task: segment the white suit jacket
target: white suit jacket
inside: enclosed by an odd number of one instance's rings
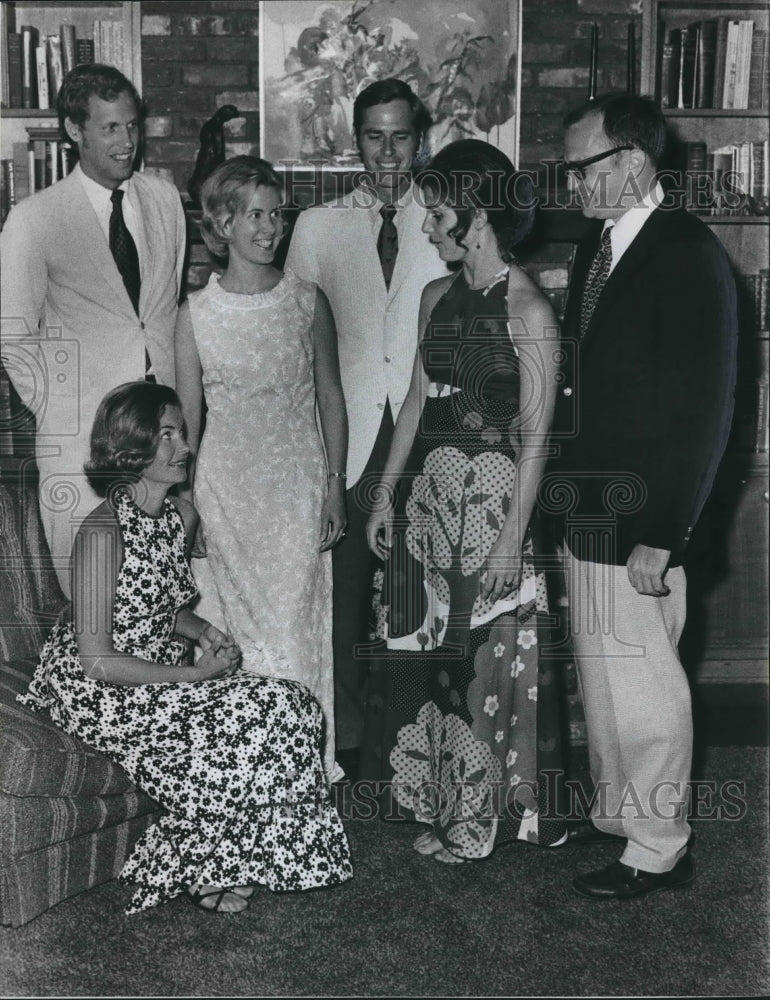
[[[83,463],[88,457],[89,438],[96,408],[109,388],[144,377],[146,345],[158,382],[174,385],[173,339],[185,249],[185,219],[178,191],[170,183],[150,174],[133,174],[131,199],[136,209],[136,239],[142,271],[139,317],[135,313],[94,210],[76,173],[19,203],[8,216],[0,238],[2,361],[23,402],[35,415],[37,427],[36,448],[41,481],[41,515],[56,567],[65,590],[70,545],[80,520],[100,501],[83,477]]]
[[[349,421],[348,489],[360,478],[372,450],[388,399],[395,420],[408,390],[417,345],[419,305],[423,288],[430,281],[447,273],[445,265],[421,228],[426,210],[413,198],[407,199],[399,225],[399,248],[389,291],[384,282],[366,191],[355,191],[340,200],[303,211],[297,221],[286,263],[297,275],[318,285],[328,297],[337,328],[341,374]]]
[[[137,317],[94,211],[76,174],[19,203],[11,212],[0,237],[0,265],[2,269],[2,319],[4,363],[22,399],[36,413],[39,434],[89,432],[96,405],[110,387],[143,377],[145,343],[159,382],[174,385],[173,338],[185,245],[185,220],[178,192],[170,183],[150,174],[133,174],[132,183],[138,225],[137,242],[142,268],[140,303]]]

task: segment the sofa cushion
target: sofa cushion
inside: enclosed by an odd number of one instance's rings
[[[87,797],[120,794],[135,790],[125,771],[106,756],[56,727],[46,712],[40,713],[30,711],[16,701],[16,695],[26,690],[35,667],[35,661],[28,660],[2,664],[0,671],[0,791],[17,796]]]
[[[42,848],[0,866],[0,923],[17,927],[27,922],[61,901],[87,889],[115,878],[120,872],[136,841],[156,818],[149,813],[123,823]]]
[[[0,813],[2,820],[0,827],[0,864],[47,846],[122,823],[126,821],[158,811],[159,805],[138,789],[121,794],[98,797],[10,796],[0,791]]]

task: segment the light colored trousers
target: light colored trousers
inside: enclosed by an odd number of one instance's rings
[[[580,561],[566,551],[565,563],[570,610],[571,633],[586,718],[591,775],[598,792],[590,813],[596,828],[628,838],[621,860],[627,866],[655,873],[669,871],[684,853],[691,832],[687,819],[688,791],[692,754],[692,717],[689,685],[676,650],[686,617],[686,579],[682,567],[669,569],[664,580],[671,592],[662,598],[641,595],[630,585],[626,567]]]

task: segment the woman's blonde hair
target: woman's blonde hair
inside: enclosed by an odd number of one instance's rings
[[[228,241],[224,234],[224,226],[239,211],[244,209],[250,196],[256,188],[261,186],[272,187],[282,193],[283,187],[281,181],[273,167],[268,161],[249,155],[239,155],[226,161],[216,168],[203,184],[201,192],[202,215],[201,222],[201,234],[209,251],[217,257],[227,259],[229,250]]]

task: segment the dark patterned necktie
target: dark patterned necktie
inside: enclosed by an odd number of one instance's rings
[[[586,280],[581,306],[580,325],[580,333],[581,339],[585,334],[599,297],[609,275],[612,261],[611,232],[613,227],[607,226],[602,233],[599,248],[590,266]]]
[[[111,194],[112,210],[109,225],[109,242],[111,251],[127,292],[137,315],[139,311],[139,299],[141,283],[139,260],[135,243],[126,225],[123,214],[122,201],[124,194],[122,190],[116,189]]]
[[[389,290],[390,284],[398,251],[398,236],[394,221],[396,209],[393,205],[384,205],[379,209],[383,220],[378,237],[377,246],[386,286]]]
[[[141,275],[137,248],[125,222],[122,206],[124,191],[116,189],[111,194],[112,210],[109,225],[109,243],[112,254],[135,312],[139,316],[139,302],[141,286]],[[155,382],[155,378],[148,352],[145,347],[145,380]]]

